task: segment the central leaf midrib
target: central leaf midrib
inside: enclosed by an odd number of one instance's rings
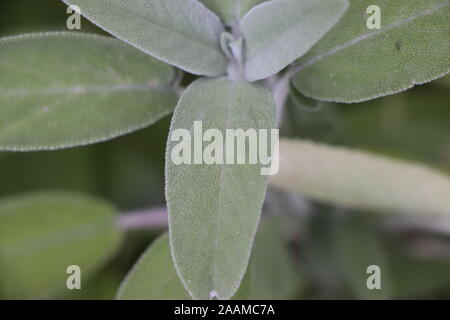
[[[88,86],[84,85],[76,86],[65,87],[55,88],[50,87],[46,88],[37,88],[33,90],[25,89],[0,90],[0,98],[6,96],[19,96],[23,97],[35,95],[47,95],[70,94],[79,95],[98,92],[132,91],[167,91],[167,88],[160,86],[154,86],[147,84],[129,84],[125,83],[123,84],[100,86]]]
[[[80,240],[77,236],[82,236],[81,240],[85,240],[93,236],[99,230],[105,229],[111,224],[109,219],[105,219],[94,223],[82,224],[74,229],[55,232],[50,233],[38,238],[38,240],[33,240],[27,239],[19,244],[14,246],[10,245],[5,246],[1,246],[0,251],[1,252],[10,258],[27,254],[30,252],[37,251],[43,248],[55,247],[59,247],[66,244],[76,238],[78,242]]]
[[[226,161],[220,166],[219,181],[219,193],[217,203],[217,211],[215,229],[214,233],[215,237],[214,241],[213,264],[212,287],[216,292],[216,287],[217,265],[217,261],[218,233],[220,229],[219,226],[219,222],[221,211],[222,205],[221,207],[222,197],[222,189],[224,172],[226,168]],[[227,105],[227,117],[225,121],[225,132],[229,125],[232,105],[235,105],[230,102],[234,102],[234,94],[227,94],[227,97],[229,97]],[[234,83],[230,84],[230,88],[235,85]],[[227,154],[223,153],[224,159]]]

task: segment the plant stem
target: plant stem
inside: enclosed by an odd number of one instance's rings
[[[290,83],[290,75],[287,73],[280,77],[275,76],[268,79],[268,83],[272,90],[275,104],[277,108],[277,123],[278,127],[282,123],[284,111],[287,99],[289,95],[290,89],[289,85]]]
[[[168,214],[166,208],[161,207],[159,208],[154,208],[146,210],[141,210],[129,212],[122,213],[118,218],[117,223],[120,228],[127,231],[131,230],[146,229],[163,229],[167,228],[168,222]]]

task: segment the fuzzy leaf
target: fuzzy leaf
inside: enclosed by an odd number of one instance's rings
[[[0,296],[7,299],[48,298],[57,293],[63,292],[66,287],[66,281],[69,276],[66,272],[69,265],[78,265],[81,270],[81,284],[83,289],[84,280],[101,266],[118,248],[122,236],[115,224],[115,209],[109,204],[99,200],[81,195],[58,192],[47,192],[22,195],[0,200]]]
[[[219,40],[224,28],[218,17],[196,0],[63,0],[66,4],[79,6],[83,15],[88,19],[111,34],[156,58],[193,74],[215,76],[225,73],[227,60],[220,50]]]
[[[259,164],[182,164],[176,165],[171,159],[173,148],[181,143],[169,140],[167,149],[166,168],[166,196],[170,217],[171,247],[178,272],[186,288],[195,299],[206,299],[213,295],[225,300],[233,296],[238,288],[247,265],[254,236],[257,226],[266,189],[267,179],[261,175]],[[187,129],[193,137],[194,121],[201,120],[203,131],[212,128],[218,129],[224,137],[226,129],[268,129],[275,128],[276,112],[271,93],[263,87],[242,82],[233,82],[225,78],[206,80],[198,80],[188,88],[177,105],[172,121],[171,134],[177,129]]]
[[[199,0],[202,2],[211,10],[217,14],[221,18],[224,23],[228,25],[232,25],[240,21],[240,20],[252,7],[256,6],[261,3],[268,0]]]
[[[422,84],[438,78],[450,72],[450,27],[449,29],[450,0],[409,0],[407,5],[400,1],[380,0],[375,3],[381,8],[381,30],[372,30],[367,28],[366,21],[371,15],[367,13],[368,7],[374,3],[370,0],[351,0],[351,6],[345,15],[332,31],[325,36],[310,52],[299,60],[295,69],[298,73],[294,79],[295,86],[304,94],[315,99],[348,103],[368,100],[406,90],[417,84]]]
[[[250,262],[241,286],[233,299],[280,299],[289,298],[300,283],[287,252],[278,224],[271,220],[263,221],[257,234]],[[154,241],[138,261],[123,281],[116,299],[149,300],[167,300],[190,299],[189,295],[183,286],[174,268],[169,246],[169,237],[165,234]]]
[[[264,79],[280,71],[303,55],[331,29],[341,18],[348,6],[347,0],[278,0],[265,3],[255,8],[245,15],[241,24],[241,29],[246,42],[246,57],[245,72],[248,80],[253,81]]]
[[[124,300],[183,300],[190,299],[189,295],[182,285],[174,267],[170,251],[168,234],[164,234],[154,241],[142,255],[130,271],[122,283],[118,292],[117,299]]]
[[[299,140],[285,140],[280,143],[280,170],[278,174],[272,177],[272,184],[282,189],[300,193],[317,200],[335,204],[364,209],[413,213],[450,215],[450,177],[423,166],[347,149],[311,143]]]
[[[56,149],[77,146],[107,140],[150,125],[171,111],[176,100],[175,95],[168,91],[168,85],[173,77],[173,70],[167,66],[117,40],[106,37],[71,33],[34,34],[0,39],[0,150],[24,151]]]

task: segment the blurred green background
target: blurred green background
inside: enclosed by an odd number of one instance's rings
[[[306,202],[301,198],[270,189],[265,206],[265,214],[280,214],[286,222],[285,233],[303,281],[294,298],[331,299],[360,298],[450,298],[450,234],[437,233],[417,226],[400,228],[389,224],[388,219],[362,212],[356,212],[323,204]],[[360,104],[342,105],[324,103],[314,108],[301,105],[295,95],[291,96],[281,131],[285,136],[306,138],[331,144],[349,146],[423,163],[450,174],[450,76],[400,94]],[[123,211],[164,206],[164,151],[171,116],[146,129],[105,143],[61,151],[21,153],[0,153],[0,197],[40,190],[58,190],[75,191],[100,196],[113,202]],[[59,0],[2,0],[0,4],[0,37],[32,32],[66,30],[66,6]],[[87,286],[80,292],[69,292],[54,298],[113,299],[121,279],[159,231],[141,231],[129,233],[121,251],[111,262],[90,279]],[[367,275],[361,272],[363,264],[377,258],[389,272],[386,288],[376,294],[368,294],[359,280]],[[81,32],[104,33],[83,18]]]

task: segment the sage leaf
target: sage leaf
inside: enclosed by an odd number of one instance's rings
[[[216,13],[222,20],[224,24],[233,26],[239,23],[241,19],[252,7],[256,6],[261,3],[262,3],[268,0],[204,0],[199,0],[202,2],[212,11]]]
[[[450,215],[450,177],[423,166],[357,151],[317,144],[299,140],[285,140],[280,142],[280,169],[277,175],[273,176],[271,181],[273,185],[282,189],[300,193],[317,200],[357,208],[378,211],[389,211],[406,213]]]
[[[376,2],[381,10],[381,30],[370,30],[365,23],[371,17],[367,12],[368,7],[374,3],[370,0],[351,0],[351,6],[339,23],[307,54],[296,63],[294,82],[297,88],[304,94],[315,99],[348,103],[364,101],[406,90],[416,85],[432,81],[450,72],[450,31],[448,24],[450,13],[450,0],[410,0],[406,6],[400,1],[381,0]]]
[[[40,192],[0,199],[0,297],[8,299],[37,299],[50,298],[66,289],[66,280],[71,275],[66,273],[68,266],[75,265],[80,267],[82,279],[86,279],[112,256],[111,255],[118,249],[122,236],[115,223],[115,209],[109,204],[97,199],[81,195],[61,192]]]
[[[218,17],[197,0],[63,0],[66,4],[79,6],[83,15],[88,19],[111,34],[150,55],[164,62],[175,66],[185,71],[199,75],[217,76],[225,73],[227,61],[220,49],[219,39],[224,28]]]
[[[260,164],[219,164],[224,162],[218,162],[211,164],[188,164],[184,162],[177,165],[170,158],[174,148],[179,146],[170,137],[176,129],[185,129],[193,136],[196,121],[201,121],[203,130],[216,129],[225,136],[225,129],[271,129],[276,127],[276,111],[270,91],[263,87],[243,82],[233,82],[225,78],[197,80],[189,87],[181,98],[174,112],[166,154],[166,197],[169,211],[171,247],[177,271],[185,287],[194,299],[207,299],[214,296],[223,299],[230,299],[237,290],[246,269],[266,190],[267,180],[260,172]]]
[[[171,112],[176,102],[176,95],[168,90],[168,85],[173,77],[173,69],[117,40],[101,36],[96,36],[77,33],[45,33],[27,35],[0,39],[0,150],[21,151],[58,149],[88,144],[110,139],[147,126]]]
[[[255,239],[255,243],[248,268],[240,287],[233,299],[240,300],[258,300],[289,299],[293,298],[293,294],[302,287],[302,280],[299,275],[291,258],[287,249],[287,243],[283,236],[280,221],[274,218],[270,218],[262,220]]]
[[[253,9],[244,16],[241,23],[241,30],[246,42],[246,61],[245,68],[246,78],[251,81],[264,79],[280,71],[303,55],[329,31],[340,19],[348,7],[348,0],[278,0],[265,3]]]
[[[282,299],[291,297],[293,291],[302,284],[296,272],[288,255],[287,248],[282,235],[278,221],[271,219],[262,222],[257,234],[250,262],[240,288],[233,299]],[[116,299],[128,300],[167,300],[190,299],[189,295],[183,286],[175,270],[170,252],[168,235],[164,234],[152,243],[139,259],[122,283]]]
[[[171,256],[170,251],[168,234],[163,234],[151,244],[147,250],[142,255],[130,271],[122,283],[117,294],[117,299],[124,300],[185,300],[191,298],[184,288],[175,270]]]

